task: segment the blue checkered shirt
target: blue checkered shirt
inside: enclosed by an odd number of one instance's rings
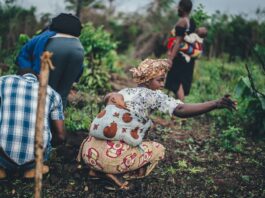
[[[15,162],[19,165],[34,160],[34,143],[35,129],[38,95],[38,79],[32,74],[26,74],[22,76],[12,75],[0,77],[0,146],[7,155]],[[48,86],[47,91],[43,137],[43,145],[46,150],[52,148],[50,143],[52,137],[49,124],[49,120],[62,120],[64,119],[62,103],[60,95]]]

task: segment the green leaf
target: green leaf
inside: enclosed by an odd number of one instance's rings
[[[259,94],[258,95],[258,100],[260,101],[262,109],[265,110],[265,97]]]
[[[188,166],[186,161],[184,160],[179,160],[178,162],[178,166],[181,168],[187,168]]]
[[[235,90],[235,94],[239,97],[245,96],[247,95],[251,95],[251,87],[249,79],[246,77],[241,77],[239,81],[236,86]]]
[[[24,34],[20,34],[19,37],[19,43],[21,44],[25,44],[28,40],[29,42],[29,38],[30,39],[28,35]]]
[[[246,175],[242,175],[241,177],[243,181],[248,182],[250,181],[250,176]]]

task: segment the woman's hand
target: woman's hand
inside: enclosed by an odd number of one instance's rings
[[[222,109],[220,108],[226,108],[230,110],[230,111],[235,110],[236,110],[237,102],[230,99],[232,98],[229,97],[232,97],[228,94],[227,93],[224,97],[216,101],[216,108]]]

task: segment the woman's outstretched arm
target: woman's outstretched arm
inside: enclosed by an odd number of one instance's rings
[[[213,110],[216,109],[226,108],[230,110],[235,110],[236,108],[236,102],[231,100],[229,95],[227,95],[225,96],[219,100],[215,100],[202,103],[190,104],[179,104],[175,109],[173,114],[178,117],[185,118],[191,117],[203,114]]]

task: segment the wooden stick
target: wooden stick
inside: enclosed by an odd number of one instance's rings
[[[37,113],[36,119],[35,136],[35,161],[36,165],[35,172],[35,192],[34,197],[36,198],[41,198],[42,180],[43,157],[43,136],[45,109],[46,95],[47,91],[47,87],[49,76],[49,69],[54,69],[54,67],[50,59],[52,55],[52,53],[45,51],[47,52],[44,52],[41,58],[41,70],[39,78],[38,100]]]

